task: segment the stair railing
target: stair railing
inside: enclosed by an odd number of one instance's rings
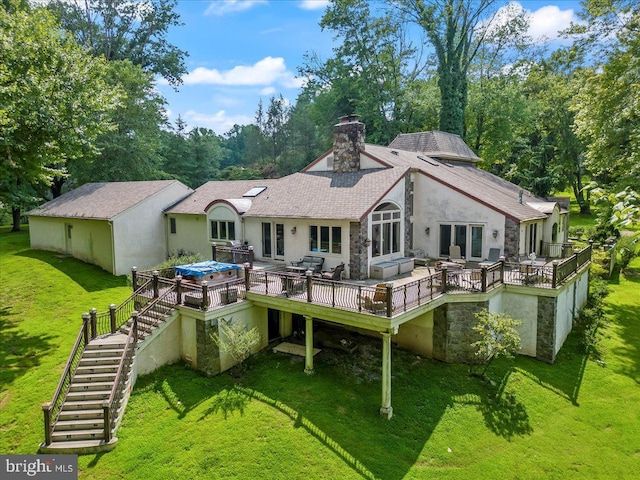
[[[105,442],[111,441],[113,433],[118,417],[118,410],[124,397],[128,375],[128,370],[132,362],[138,340],[138,317],[150,310],[157,304],[162,302],[172,307],[176,304],[175,300],[176,294],[174,289],[168,289],[161,295],[146,304],[139,312],[134,310],[131,314],[132,323],[119,364],[118,368],[110,394],[109,399],[103,403],[104,436]],[[166,299],[174,299],[167,302]]]
[[[114,333],[130,319],[135,308],[142,303],[140,299],[149,297],[150,302],[145,303],[139,311],[145,311],[162,298],[171,294],[175,295],[175,291],[167,291],[162,297],[153,299],[153,280],[148,280],[141,285],[123,302],[118,307],[110,306],[109,312],[97,313],[94,308],[89,312],[82,315],[83,322],[51,401],[42,404],[44,420],[45,444],[50,445],[53,431],[58,419],[65,399],[78,364],[87,344],[98,335]]]
[[[118,413],[117,412],[119,405],[123,397],[127,379],[127,370],[131,363],[134,353],[138,338],[138,311],[133,311],[131,317],[132,321],[131,328],[127,337],[118,368],[110,394],[109,399],[103,402],[103,418],[104,440],[107,443],[111,441],[114,428]]]
[[[44,416],[45,444],[50,444],[54,427],[60,414],[68,390],[80,359],[86,345],[89,341],[90,333],[90,314],[85,312],[82,316],[83,322],[62,374],[59,381],[51,402],[43,403],[42,408]]]

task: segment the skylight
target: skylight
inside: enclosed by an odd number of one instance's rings
[[[250,189],[250,190],[243,194],[243,197],[256,197],[265,190],[268,188],[265,186],[257,186],[259,187],[254,187]]]

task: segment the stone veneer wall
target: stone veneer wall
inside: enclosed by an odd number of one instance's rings
[[[333,172],[354,172],[360,170],[360,151],[364,151],[365,147],[365,125],[357,120],[357,116],[341,117],[341,122],[334,126],[333,147]]]
[[[218,325],[216,320],[214,325],[210,326],[208,321],[196,319],[196,341],[197,369],[208,376],[219,374],[221,370],[220,355],[219,347],[211,340],[209,333],[218,331]]]
[[[366,217],[362,222],[350,222],[350,239],[349,249],[350,254],[349,267],[350,280],[362,280],[368,278],[368,247],[364,247],[364,243],[368,238],[368,221]]]
[[[433,358],[450,363],[468,362],[473,360],[474,354],[471,344],[478,340],[477,334],[473,330],[476,320],[473,314],[480,311],[484,308],[488,308],[488,302],[472,302],[468,303],[450,303],[437,308],[434,312],[433,343]]]
[[[538,297],[537,322],[536,355],[537,359],[550,363],[554,363],[556,354],[555,350],[556,340],[556,327],[557,299],[553,297]]]
[[[514,257],[518,255],[519,247],[519,224],[513,220],[505,216],[505,232],[504,251],[503,255],[507,258]]]

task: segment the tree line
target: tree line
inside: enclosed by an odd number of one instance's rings
[[[188,54],[167,42],[166,33],[181,22],[175,11],[176,0],[50,2],[44,7],[32,7],[27,1],[3,0],[0,10],[0,156],[0,203],[11,211],[17,229],[21,211],[87,182],[176,178],[194,188],[210,180],[279,177],[299,170],[331,147],[332,127],[341,115],[357,113],[367,127],[367,142],[387,145],[397,134],[437,129],[460,135],[482,159],[481,167],[543,196],[572,187],[582,212],[589,212],[588,183],[594,181],[608,192],[637,191],[639,186],[640,13],[632,0],[584,1],[580,22],[567,29],[565,46],[552,51],[527,35],[530,20],[522,9],[493,0],[334,0],[325,11],[319,26],[338,41],[329,59],[309,51],[298,73],[308,81],[293,104],[278,95],[258,104],[253,124],[237,125],[221,136],[206,128],[189,128],[180,117],[172,124],[167,124],[164,100],[154,88],[154,75],[163,77],[177,89],[186,70],[183,62]],[[638,197],[626,195],[627,207]]]

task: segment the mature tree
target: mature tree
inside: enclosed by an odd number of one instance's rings
[[[63,34],[51,15],[42,9],[29,10],[0,8],[0,50],[3,54],[0,66],[0,145],[2,166],[0,170],[0,201],[14,207],[14,230],[19,229],[20,208],[26,206],[37,190],[48,185],[52,177],[66,175],[66,165],[85,155],[95,152],[95,138],[111,129],[109,114],[117,105],[122,95],[118,87],[110,87],[106,79],[107,69],[105,60],[91,57],[71,38]]]
[[[186,53],[167,41],[167,35],[170,28],[181,25],[178,14],[174,10],[177,0],[138,0],[134,1],[122,0],[57,0],[49,4],[49,8],[57,15],[63,27],[74,35],[79,42],[89,48],[94,55],[102,56],[108,60],[128,60],[148,71],[163,77],[172,85],[180,85],[182,76],[186,71],[184,60]]]
[[[496,1],[492,0],[398,0],[405,14],[423,28],[429,41],[434,48],[437,61],[438,82],[441,97],[440,130],[464,136],[465,132],[464,119],[468,93],[467,74],[471,64],[488,35],[493,30],[491,11]]]
[[[102,135],[96,141],[101,153],[97,155],[88,155],[69,164],[69,170],[74,180],[80,184],[93,181],[128,181],[167,178],[161,169],[160,145],[160,127],[164,122],[163,109],[164,101],[158,94],[154,87],[152,75],[127,61],[109,62],[109,77],[110,89],[123,88],[126,95],[118,109],[114,111],[110,118],[117,128]]]
[[[337,0],[329,6],[320,23],[321,27],[334,33],[337,45],[332,58],[323,61],[315,53],[308,54],[300,73],[310,79],[306,87],[307,99],[317,105],[316,123],[320,125],[333,125],[339,116],[355,113],[367,124],[368,136],[373,143],[388,143],[399,132],[410,131],[406,120],[411,117],[411,105],[406,99],[407,87],[424,72],[425,65],[420,51],[409,39],[406,23],[392,13],[364,0]]]
[[[576,118],[576,134],[586,144],[585,163],[593,175],[602,186],[611,185],[615,190],[627,186],[640,189],[640,104],[640,13],[636,11],[627,29],[619,33],[619,48],[611,54],[607,63],[601,66],[601,70],[591,69],[582,75],[574,106]]]

